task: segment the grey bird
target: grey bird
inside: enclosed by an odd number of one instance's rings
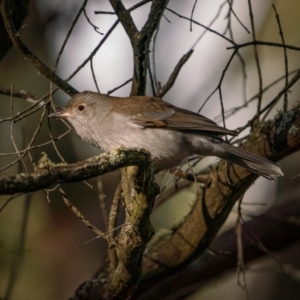
[[[228,135],[236,136],[236,132],[219,126],[211,120],[201,115],[172,105],[159,98],[144,96],[115,97],[88,91],[74,95],[69,101],[65,109],[52,113],[48,117],[63,118],[68,120],[74,128],[79,137],[91,144],[105,151],[111,150],[120,146],[145,148],[151,153],[154,169],[168,169],[178,165],[186,158],[192,155],[211,156],[216,156],[243,167],[252,172],[271,180],[275,176],[282,176],[283,172],[276,164],[267,159],[237,147],[233,146],[222,140],[221,136]]]

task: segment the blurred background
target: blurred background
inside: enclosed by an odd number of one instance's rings
[[[82,246],[95,235],[66,207],[57,191],[41,191],[11,200],[0,213],[0,297],[4,296],[11,275],[11,269],[20,255],[18,249],[20,231],[27,223],[25,249],[15,286],[9,299],[67,299],[82,282],[90,278],[99,268],[106,254],[106,243],[99,239]],[[205,102],[218,85],[224,69],[232,53],[227,47],[233,46],[225,39],[195,24],[191,26],[190,22],[166,11],[160,25],[154,55],[157,80],[164,84],[180,58],[191,49],[195,50],[192,56],[182,69],[172,89],[164,96],[164,100],[195,112],[202,108],[200,113],[223,124],[220,115],[221,111],[220,96],[218,91]],[[35,0],[30,2],[26,28],[22,31],[22,40],[39,58],[52,68],[68,31],[83,2],[78,0],[68,1],[57,0],[53,1]],[[281,43],[278,25],[272,4],[276,5],[286,44],[300,46],[300,2],[295,0],[262,1],[251,0],[257,40]],[[93,58],[93,66],[100,91],[106,93],[132,77],[132,51],[129,40],[122,27],[118,26]],[[272,206],[299,197],[299,181],[291,179],[299,173],[299,154],[295,154],[278,163],[286,175],[274,183],[260,178],[244,197],[242,209],[246,219],[262,213]],[[247,283],[251,299],[300,299],[300,283],[281,273],[274,260],[267,258],[252,264],[247,271]],[[245,64],[246,82],[241,62],[236,56],[228,68],[221,86],[225,111],[241,105],[259,92],[259,80],[252,47],[244,47],[241,51]],[[99,198],[104,197],[108,209],[120,176],[119,171],[89,181],[92,185],[104,193],[97,194],[82,183],[63,186],[67,195],[92,223],[105,231],[105,213],[100,206]],[[12,47],[0,63],[1,88],[24,90],[39,97],[47,93],[50,87],[49,81],[39,73]],[[81,15],[62,54],[57,71],[59,76],[66,79],[87,58],[103,37]],[[42,109],[12,126],[11,122],[0,122],[0,159],[1,175],[26,171],[20,162],[7,169],[2,169],[15,160],[16,156],[2,154],[16,151],[10,137],[13,133],[17,149],[25,149],[40,120]],[[190,186],[159,207],[153,214],[152,220],[156,230],[167,227],[181,219],[189,210],[195,196],[195,186]],[[221,34],[225,32],[228,22],[228,1],[210,0],[198,0],[192,19],[207,26],[216,18],[211,28]],[[246,299],[245,291],[237,284],[237,275],[233,273],[210,283],[187,299]],[[261,45],[259,52],[264,88],[285,74],[284,49]],[[67,162],[75,162],[98,154],[99,150],[79,140],[74,134],[70,133],[56,143],[61,154]],[[252,41],[251,27],[249,16],[248,1],[234,1],[233,10],[243,25],[233,16],[231,22],[232,32],[235,42],[239,44]],[[108,1],[88,1],[86,7],[87,17],[104,35],[116,20],[115,15],[95,14],[94,11],[113,11]],[[257,102],[253,101],[235,114],[226,119],[226,127],[234,129],[244,125],[256,112]],[[96,91],[89,62],[69,82],[79,91],[88,90]],[[299,245],[295,245],[277,255],[282,264],[291,264],[300,268]],[[189,18],[195,1],[171,0],[167,7]],[[12,116],[12,102],[9,97],[0,95],[0,120]],[[54,162],[60,160],[53,147],[48,145],[31,151],[34,161],[38,161],[43,150]],[[150,8],[149,3],[131,13],[138,28],[142,28]],[[283,79],[263,94],[263,107],[285,86]],[[298,51],[287,50],[289,72],[300,67]],[[36,141],[39,145],[50,140],[48,123],[45,119]],[[52,136],[58,136],[68,130],[62,122],[51,122]],[[69,97],[60,91],[54,94],[54,101],[57,106],[65,107]],[[288,95],[290,108],[299,100],[299,82]],[[13,99],[13,112],[17,113],[31,104],[23,100]],[[162,188],[174,182],[169,174],[160,174],[157,179]],[[236,207],[222,230],[232,227],[237,218]],[[130,83],[114,92],[118,96],[128,96],[131,87]],[[282,100],[268,117],[272,118],[282,107]],[[124,4],[128,8],[140,1],[123,0]],[[7,202],[7,197],[0,196],[0,206]],[[153,95],[149,80],[147,94]],[[203,168],[216,160],[204,161]],[[249,133],[245,130],[240,137]]]

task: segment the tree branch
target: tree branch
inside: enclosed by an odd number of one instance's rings
[[[193,54],[194,50],[192,49],[182,56],[181,58],[176,65],[174,69],[169,77],[167,82],[158,92],[157,97],[163,97],[171,88],[174,84],[178,76],[181,69],[191,56]]]
[[[212,279],[236,269],[237,261],[237,239],[234,227],[216,238],[209,248],[217,252],[215,255],[208,252],[204,253],[199,259],[185,269],[164,280],[160,279],[157,285],[146,293],[143,289],[143,285],[140,285],[134,299],[146,300],[154,299],[159,292],[160,299],[168,298],[173,295],[172,299],[176,299],[176,295],[180,295],[180,299],[187,296]],[[300,207],[300,202],[297,200],[290,201],[284,205],[274,207],[266,213],[244,224],[242,240],[243,246],[243,255],[246,264],[260,257],[268,255],[259,245],[263,242],[264,247],[273,252],[283,249],[300,240],[299,227]]]
[[[236,201],[251,186],[258,176],[250,173],[245,169],[238,166],[230,167],[223,161],[210,173],[211,181],[209,186],[200,191],[190,212],[181,223],[162,234],[158,232],[154,240],[149,243],[143,257],[142,272],[142,277],[139,282],[137,293],[133,299],[138,299],[140,295],[145,293],[168,277],[187,266],[191,262],[202,255],[208,247],[224,222]],[[300,149],[300,104],[293,109],[284,114],[278,114],[272,122],[266,122],[252,132],[243,148],[272,160],[277,161]],[[86,282],[80,286],[74,299],[101,299],[105,290],[100,280]],[[125,204],[130,208],[136,202],[131,200]],[[132,243],[132,237],[126,239],[126,243]],[[109,299],[121,299],[121,294]],[[134,284],[130,283],[131,293]],[[125,273],[130,269],[122,269]],[[118,255],[124,255],[124,250]],[[118,285],[118,291],[123,291]],[[86,296],[81,298],[82,292]],[[127,278],[132,278],[127,274]]]
[[[225,48],[228,49],[240,49],[246,47],[255,45],[270,46],[282,48],[298,51],[300,51],[300,48],[296,46],[286,44],[271,42],[268,41],[268,42],[256,40],[254,41],[252,41],[240,44],[235,44],[232,46]]]
[[[152,177],[150,169],[147,170],[136,167],[130,167],[122,169],[122,179],[123,193],[126,209],[125,223],[130,226],[123,226],[119,236],[117,237],[114,245],[117,261],[117,265],[114,269],[110,269],[108,278],[106,278],[105,291],[105,297],[108,299],[126,299],[135,291],[137,282],[139,280],[141,271],[141,259],[147,244],[154,234],[154,230],[150,222],[150,217],[156,195],[155,191],[152,185]]]
[[[0,194],[26,193],[49,188],[54,185],[81,181],[107,173],[127,166],[136,165],[142,167],[149,165],[151,161],[150,155],[148,151],[141,149],[133,148],[132,150],[119,148],[77,163],[69,164],[54,164],[45,156],[40,160],[36,169],[35,172],[28,174],[23,173],[3,176],[0,176]]]
[[[210,186],[201,190],[191,210],[182,223],[172,228],[166,233],[162,234],[147,246],[147,250],[143,262],[143,271],[142,284],[145,286],[154,286],[158,277],[160,281],[163,275],[171,274],[186,266],[193,260],[203,254],[217,233],[219,229],[226,219],[236,201],[253,183],[257,179],[256,175],[249,173],[246,169],[236,166],[228,168],[227,163],[223,161],[211,173],[212,180]],[[271,159],[277,161],[300,149],[300,105],[284,114],[278,114],[272,122],[267,122],[252,132],[248,140],[243,146],[243,148],[252,152]]]
[[[144,26],[141,30],[137,35],[132,45],[133,49],[134,59],[134,73],[132,87],[131,91],[131,95],[145,95],[146,85],[147,71],[149,64],[149,54],[148,56],[149,47],[152,37],[158,25],[163,14],[165,8],[170,0],[153,0],[150,11],[149,16]]]
[[[134,44],[135,38],[138,32],[138,31],[130,14],[130,11],[125,8],[121,0],[110,0],[110,2],[115,12],[125,31],[129,38],[132,45]]]
[[[72,300],[87,299],[91,300],[96,299],[127,299],[134,292],[141,273],[141,259],[147,244],[154,234],[154,231],[150,222],[150,217],[156,195],[155,187],[152,185],[153,179],[152,173],[150,169],[150,160],[142,167],[129,167],[122,169],[122,184],[126,215],[125,218],[125,225],[123,226],[119,235],[111,238],[109,245],[114,252],[114,259],[110,261],[106,270],[101,272],[97,280],[86,282],[79,287]],[[146,158],[149,158],[149,154]]]

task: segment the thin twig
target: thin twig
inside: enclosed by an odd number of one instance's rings
[[[99,31],[99,27],[93,24],[88,17],[86,11],[85,7],[83,10],[85,17],[88,22],[94,29],[98,34],[103,35],[103,33]]]
[[[258,53],[257,45],[255,44],[256,38],[255,26],[253,13],[251,0],[248,0],[249,14],[252,32],[252,37],[254,44],[253,43],[254,50],[254,54],[256,65],[257,70],[258,74],[259,86],[259,90],[257,106],[257,114],[259,113],[261,108],[262,102],[262,95],[263,83],[262,74],[259,56]]]
[[[281,25],[280,18],[277,12],[276,8],[274,4],[272,4],[276,17],[278,25],[280,37],[281,37],[282,43],[285,46],[285,41]],[[289,76],[288,62],[287,51],[285,47],[284,46],[283,48],[284,54],[285,72],[286,76],[285,77],[285,84],[287,87],[288,83],[288,74]],[[283,110],[285,112],[287,111],[288,105],[288,90],[287,90],[284,95]]]
[[[218,32],[196,21],[182,15],[167,7],[166,6],[166,10],[169,11],[180,18],[187,20],[194,23],[195,24],[206,29],[208,31],[217,35],[223,39],[224,39],[230,43],[231,44],[235,45],[235,43],[230,39]]]
[[[56,141],[59,140],[65,136],[72,131],[70,130],[69,130],[55,138],[53,138],[53,140],[48,141],[44,143],[39,144],[31,146],[27,146],[25,149],[19,150],[19,153],[23,153],[29,151],[46,146],[47,145],[51,144]],[[5,156],[18,155],[18,153],[16,152],[9,152],[7,153],[0,153],[0,156]]]
[[[236,54],[237,50],[231,54],[231,55],[224,69],[223,69],[221,77],[217,86],[205,100],[201,106],[198,110],[198,113],[200,113],[203,108],[216,91],[220,90],[221,87],[226,73],[228,69]],[[224,127],[225,127],[225,120],[224,111],[222,111],[222,119]],[[222,105],[222,102],[221,103]]]
[[[112,25],[108,31],[104,36],[99,43],[94,49],[91,53],[71,74],[64,80],[67,82],[73,78],[91,59],[93,57],[94,57],[100,48],[104,43],[116,27],[119,23],[119,20],[116,20],[114,24]]]
[[[194,50],[190,50],[188,53],[184,54],[178,62],[168,79],[167,83],[158,91],[157,96],[159,97],[163,97],[171,88],[174,84],[178,76],[181,69],[191,56],[193,54]]]
[[[11,139],[13,146],[19,158],[19,159],[22,163],[26,171],[28,172],[28,169],[24,160],[23,161],[23,157],[20,153],[16,144],[16,142],[14,136],[14,123],[15,125],[14,118],[14,113],[13,102],[13,98],[11,95],[11,114],[12,120],[10,129]]]
[[[132,81],[132,78],[129,79],[125,81],[125,82],[111,90],[110,90],[106,93],[109,95],[116,91],[117,90],[121,88],[127,84]]]
[[[194,13],[197,3],[197,0],[195,0],[191,13],[191,16],[190,18],[192,21]],[[192,24],[193,24],[191,20],[190,25],[190,32],[192,32]]]
[[[246,291],[245,292],[247,300],[249,300],[249,295],[246,278],[245,273],[245,269],[244,254],[242,236],[242,226],[244,222],[242,217],[241,206],[244,195],[243,195],[239,198],[238,203],[238,214],[235,226],[235,231],[237,239],[237,254],[238,252],[237,259],[237,267],[238,285],[242,287],[242,289]],[[243,278],[243,284],[240,280],[240,276],[242,272]]]
[[[282,43],[268,42],[256,40],[255,41],[247,42],[240,44],[235,44],[232,46],[227,47],[226,49],[239,49],[244,48],[250,46],[254,46],[258,45],[265,46],[271,46],[275,47],[284,48],[296,51],[300,51],[300,47],[295,46],[286,44],[284,46]]]
[[[116,233],[115,228],[116,230],[118,212],[120,207],[120,203],[122,190],[122,185],[123,184],[119,183],[116,189],[112,202],[109,217],[108,225],[108,229],[109,235],[108,233],[109,241],[109,246],[108,253],[110,260],[110,266],[111,270],[115,269],[117,265],[117,256],[115,247],[113,246],[114,242],[113,243],[115,236]]]
[[[0,94],[10,96],[16,97],[27,101],[28,102],[32,104],[34,104],[38,103],[38,105],[42,106],[45,104],[44,102],[39,100],[39,98],[38,98],[32,94],[27,92],[24,90],[16,90],[12,89],[0,88]]]
[[[244,28],[246,32],[250,34],[250,32],[247,27],[243,24],[241,20],[240,20],[235,12],[232,7],[233,3],[233,0],[227,0],[228,3],[230,8],[231,13],[232,13],[240,25]]]
[[[92,74],[93,80],[94,82],[98,93],[100,93],[100,91],[96,77],[93,66],[93,57],[91,57],[90,64]]]
[[[90,223],[82,214],[74,205],[68,198],[62,188],[59,188],[59,191],[67,207],[71,209],[72,211],[83,223],[100,237],[105,238],[103,239],[107,240],[107,237],[105,233],[100,230],[95,226]]]
[[[98,193],[99,204],[101,212],[105,227],[105,230],[108,230],[108,214],[105,201],[105,196],[103,192],[103,184],[102,177],[98,177],[100,178],[97,178],[97,195]]]
[[[233,3],[233,0],[228,0],[229,8],[228,17],[227,15],[228,21],[227,30],[228,30],[230,38],[235,42],[234,36],[232,28],[231,19],[232,14],[235,16],[238,21],[245,29],[248,33],[249,33],[248,29],[242,23],[238,18],[234,11],[232,7]],[[242,85],[243,93],[244,103],[245,105],[247,100],[246,87],[247,75],[246,68],[246,64],[244,59],[239,51],[236,52],[237,56],[241,64],[241,68],[243,76],[243,81]]]
[[[208,25],[208,26],[206,27],[211,28],[213,24],[214,24],[216,20],[218,20],[222,11],[224,6],[225,6],[227,0],[223,2],[219,7],[219,9],[215,16]],[[204,31],[197,39],[193,44],[191,48],[192,49],[194,49],[196,46],[204,36],[209,30],[206,28]],[[225,35],[223,34],[222,34],[223,36]]]
[[[84,0],[83,3],[76,16],[72,23],[70,28],[66,35],[63,43],[58,54],[57,55],[56,60],[54,66],[54,71],[56,71],[58,65],[62,54],[68,41],[75,26],[81,14],[84,10],[88,0]]]
[[[151,84],[154,97],[155,96],[156,96],[158,88],[157,74],[156,67],[156,56],[155,58],[156,51],[156,47],[157,39],[160,27],[160,23],[159,22],[157,29],[154,34],[153,38],[151,55],[152,57],[152,71],[150,67],[149,66],[149,71],[150,75],[152,72],[153,76],[152,75],[150,79],[151,79]]]
[[[128,9],[128,11],[132,11],[152,1],[153,0],[144,0],[134,5]],[[94,11],[95,14],[108,14],[113,15],[117,14],[115,12],[99,11]]]
[[[231,108],[225,111],[225,118],[227,118],[233,115],[239,111],[240,110],[245,108],[252,102],[257,99],[258,95],[259,94],[256,94],[250,98],[242,105]],[[265,87],[264,86],[263,93],[264,93],[277,84],[277,83],[286,78],[286,76],[285,74],[279,77],[275,80]],[[214,118],[214,121],[218,123],[221,119],[222,121],[222,115],[218,115],[218,116]],[[299,72],[299,69],[295,69],[297,70],[290,71],[289,76],[298,72]]]
[[[248,127],[262,114],[268,110],[276,104],[280,99],[284,93],[288,90],[296,83],[297,83],[300,78],[300,71],[298,71],[295,75],[290,81],[287,86],[286,86],[279,92],[275,98],[271,101],[262,109],[261,109],[259,113],[255,115],[252,119],[248,121],[246,125],[243,126],[236,129],[239,133],[246,129]]]

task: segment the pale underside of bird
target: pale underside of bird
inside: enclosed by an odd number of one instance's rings
[[[122,146],[127,148],[140,147],[150,151],[153,161],[153,169],[167,169],[179,165],[183,160],[192,155],[215,156],[241,166],[254,173],[273,180],[273,176],[283,176],[282,171],[276,164],[265,158],[227,143],[220,138],[226,134],[236,136],[236,132],[219,126],[208,118],[198,114],[172,105],[159,98],[143,96],[117,97],[86,91],[72,96],[65,109],[49,115],[50,117],[65,118],[70,122],[79,136],[84,140],[105,151]]]

